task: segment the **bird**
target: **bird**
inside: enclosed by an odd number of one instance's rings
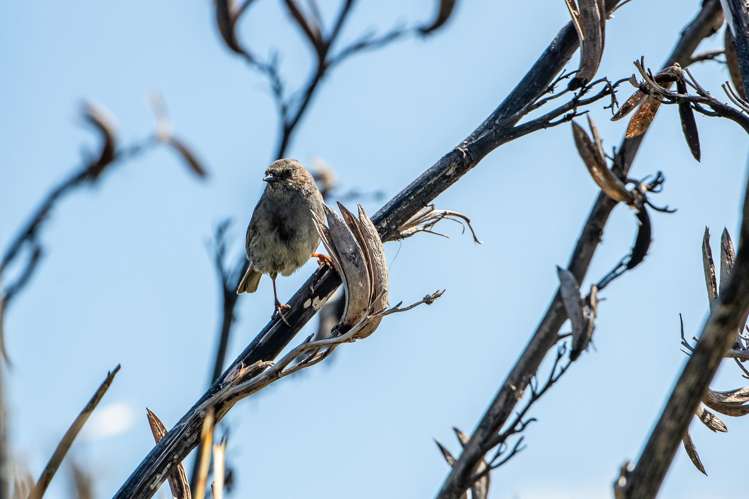
[[[275,161],[266,169],[263,181],[267,183],[263,193],[254,209],[247,229],[245,243],[246,256],[249,262],[248,267],[236,289],[236,294],[251,293],[256,291],[263,274],[269,274],[273,284],[275,310],[285,322],[283,312],[290,307],[279,300],[276,285],[277,275],[289,276],[313,257],[321,264],[331,264],[328,256],[316,252],[320,239],[313,220],[313,212],[320,220],[324,219],[324,200],[311,174],[305,169],[299,161],[292,159],[280,159]]]

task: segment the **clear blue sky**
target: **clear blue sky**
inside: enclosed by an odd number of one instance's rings
[[[212,173],[208,183],[195,182],[169,152],[160,151],[116,168],[97,186],[80,192],[60,204],[42,235],[47,254],[33,282],[11,310],[6,324],[8,346],[16,367],[8,374],[13,452],[37,475],[61,434],[110,367],[124,366],[101,407],[122,418],[124,431],[109,437],[99,421],[75,446],[73,456],[96,472],[98,496],[111,496],[152,445],[144,414],[148,406],[171,426],[204,390],[214,349],[219,294],[205,243],[218,220],[234,218],[232,252],[240,252],[244,226],[262,188],[261,174],[272,154],[278,124],[265,82],[225,50],[214,27],[210,1],[76,2],[1,2],[0,7],[0,101],[4,122],[0,142],[0,246],[4,246],[44,193],[80,163],[82,145],[94,147],[93,133],[79,125],[78,105],[88,98],[112,110],[124,141],[142,137],[154,126],[145,96],[156,89],[164,94],[177,132],[193,144]],[[596,193],[564,127],[540,132],[502,147],[436,201],[440,207],[461,210],[472,218],[484,244],[478,247],[450,226],[451,240],[423,236],[389,246],[393,300],[413,300],[441,287],[448,291],[436,305],[387,319],[375,336],[342,349],[333,363],[284,382],[232,410],[229,455],[238,479],[236,497],[431,497],[448,471],[431,438],[458,450],[450,426],[471,430],[538,322],[557,284],[555,266],[566,262]],[[605,291],[595,338],[596,349],[585,355],[532,413],[540,420],[527,431],[527,450],[494,474],[492,498],[570,499],[606,497],[621,461],[635,458],[685,357],[679,350],[678,313],[683,313],[688,333],[697,332],[707,311],[699,245],[706,224],[717,239],[724,226],[736,232],[748,147],[745,133],[730,122],[698,117],[703,145],[703,163],[693,161],[682,138],[675,108],[662,110],[632,172],[639,177],[662,169],[669,180],[658,201],[680,209],[675,215],[654,215],[654,245],[644,264]],[[409,40],[347,62],[333,73],[318,94],[289,153],[306,163],[319,156],[335,168],[344,186],[382,189],[391,197],[472,130],[500,102],[568,17],[563,2],[461,1],[452,23],[430,41]],[[700,1],[635,1],[627,5],[609,24],[602,72],[616,79],[633,73],[632,61],[641,56],[659,66]],[[680,450],[662,492],[662,498],[734,497],[735,478],[743,475],[749,420],[727,419],[729,434],[711,434],[697,422],[691,431],[711,478],[700,476]],[[242,37],[263,53],[278,46],[287,78],[296,83],[307,71],[307,49],[274,2],[259,2],[241,25]],[[344,36],[348,40],[369,27],[430,17],[433,1],[360,3]],[[632,245],[635,221],[622,206],[615,211],[589,275],[596,280]],[[268,319],[272,297],[268,281],[243,303],[231,348],[232,359]],[[695,69],[705,87],[717,93],[728,71],[712,62]],[[618,143],[626,125],[609,123],[600,106],[593,111],[608,146]],[[314,264],[279,282],[282,297],[291,295],[314,268]],[[726,364],[714,386],[726,390],[742,384],[732,365]],[[63,473],[55,479],[49,497],[64,497],[68,485]]]

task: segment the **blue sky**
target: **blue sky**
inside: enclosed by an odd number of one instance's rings
[[[147,135],[154,125],[145,96],[156,90],[164,95],[177,133],[192,143],[212,174],[206,183],[197,183],[168,151],[161,150],[113,169],[99,185],[79,192],[59,205],[43,234],[46,256],[31,285],[10,311],[6,326],[8,347],[16,366],[8,375],[14,453],[37,475],[58,439],[109,368],[123,366],[101,408],[121,418],[121,431],[111,436],[100,418],[75,446],[73,456],[96,473],[98,495],[111,495],[152,446],[145,406],[171,426],[204,390],[213,353],[220,298],[205,243],[217,221],[234,218],[232,252],[240,252],[245,224],[262,188],[261,175],[274,150],[277,122],[266,84],[224,48],[214,28],[210,1],[4,2],[0,5],[0,103],[5,120],[0,140],[5,165],[0,171],[0,244],[3,248],[46,190],[80,164],[82,147],[95,147],[92,133],[79,124],[78,107],[85,98],[111,109],[124,142]],[[568,126],[540,132],[503,146],[436,201],[438,205],[469,214],[484,244],[477,246],[450,226],[451,240],[423,236],[388,245],[393,300],[414,300],[440,287],[448,291],[436,304],[386,319],[375,336],[341,349],[334,362],[283,382],[232,410],[229,455],[238,480],[236,497],[429,497],[436,492],[447,470],[431,439],[436,438],[456,451],[452,425],[470,432],[537,324],[557,284],[555,266],[566,262],[597,191],[575,152]],[[657,201],[680,209],[675,215],[654,215],[654,244],[644,264],[604,291],[594,345],[533,411],[540,421],[527,430],[527,450],[494,474],[492,498],[535,499],[605,497],[621,461],[636,456],[685,358],[679,349],[678,312],[683,313],[688,333],[698,332],[707,310],[699,246],[705,225],[710,227],[715,244],[723,227],[736,232],[748,149],[745,133],[733,123],[697,116],[704,148],[702,164],[695,163],[683,141],[675,108],[662,110],[632,170],[636,177],[663,170],[668,180]],[[430,40],[408,40],[346,62],[325,80],[288,154],[307,163],[318,156],[334,167],[345,187],[379,189],[392,196],[469,133],[502,100],[568,17],[563,2],[485,2],[461,2],[451,24]],[[641,56],[658,67],[699,1],[630,2],[609,24],[602,73],[616,79],[633,73],[632,61]],[[727,418],[729,434],[711,434],[697,422],[691,430],[710,478],[698,474],[680,450],[660,497],[733,497],[731,486],[742,472],[749,421]],[[274,2],[258,2],[241,25],[242,38],[262,53],[279,48],[285,77],[296,85],[308,70],[307,48]],[[349,40],[368,28],[430,17],[432,1],[358,4],[343,37]],[[608,224],[589,276],[596,280],[625,253],[634,239],[635,219],[621,206]],[[232,359],[267,321],[273,296],[267,281],[258,293],[242,303],[231,347]],[[620,141],[625,123],[610,123],[600,105],[592,110],[608,147]],[[694,69],[704,86],[717,92],[728,71],[712,62]],[[314,263],[279,282],[281,296],[290,296],[314,268]],[[728,362],[713,386],[729,390],[742,382]],[[65,497],[66,478],[57,476],[48,497]]]

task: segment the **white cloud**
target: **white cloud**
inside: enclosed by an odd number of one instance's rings
[[[89,440],[93,440],[115,436],[123,433],[129,430],[133,425],[135,418],[134,410],[131,406],[123,402],[114,402],[98,408],[93,413],[83,430],[83,437]]]

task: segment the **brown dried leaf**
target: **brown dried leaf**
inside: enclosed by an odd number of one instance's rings
[[[184,466],[181,462],[176,465],[175,469],[168,477],[168,481],[172,497],[176,499],[191,499],[191,491]],[[165,426],[161,420],[150,409],[146,408],[148,422],[155,442],[157,443],[166,435],[167,431]]]
[[[631,119],[626,130],[625,137],[629,139],[643,135],[647,130],[653,121],[661,103],[655,99],[647,96],[640,105],[637,111]]]
[[[618,202],[623,202],[630,205],[634,202],[633,195],[627,190],[622,181],[611,172],[602,158],[602,152],[596,147],[582,127],[578,125],[575,121],[572,121],[573,138],[577,149],[591,176],[595,182],[609,197]]]
[[[703,267],[706,286],[709,301],[711,305],[717,298],[718,294],[718,289],[716,277],[714,261],[712,256],[712,252],[710,246],[710,235],[709,230],[706,226],[703,236],[702,248],[703,262]]]
[[[678,107],[682,130],[686,141],[694,158],[699,161],[701,156],[699,135],[695,119],[694,112],[689,102],[679,102]],[[679,94],[686,95],[687,91],[686,84],[683,79],[679,79],[676,83]]]
[[[420,27],[419,30],[422,35],[427,35],[431,34],[446,24],[453,12],[457,0],[439,0],[438,12],[434,20],[431,22]]]
[[[487,499],[490,486],[490,473],[486,473],[471,486],[471,499]],[[469,436],[454,426],[453,430],[463,449],[470,439]],[[488,465],[484,456],[476,467],[475,473],[480,474],[487,469]]]
[[[728,284],[729,278],[734,266],[735,260],[735,250],[729,233],[725,227],[721,235],[721,249],[720,272],[720,289],[722,290]]]
[[[184,142],[177,138],[170,135],[163,138],[163,142],[170,146],[178,154],[190,171],[200,178],[205,179],[207,175],[207,173],[205,169],[192,151]]]
[[[201,459],[199,463],[197,472],[198,474],[195,483],[195,488],[192,492],[192,496],[196,499],[204,499],[206,490],[207,477],[211,458],[211,450],[213,442],[213,437],[215,418],[215,411],[211,406],[206,412],[201,428],[200,438],[200,442],[201,449],[200,453]]]
[[[629,114],[632,110],[636,108],[644,98],[645,94],[638,90],[630,96],[611,118],[611,121],[617,121]]]
[[[730,75],[731,80],[734,88],[742,99],[747,100],[739,67],[734,38],[728,25],[724,31],[724,44],[726,60]]]
[[[689,432],[686,432],[683,438],[682,437],[682,442],[689,458],[697,469],[706,476],[708,476],[695,447]]]
[[[726,432],[728,431],[727,427],[723,421],[714,414],[707,409],[703,403],[700,404],[696,412],[696,414],[701,421],[713,432]]]
[[[94,126],[102,138],[102,143],[98,158],[90,163],[87,170],[88,177],[92,181],[96,181],[106,167],[114,160],[116,152],[116,135],[113,120],[108,112],[92,103],[84,103],[83,115],[84,121]]]

